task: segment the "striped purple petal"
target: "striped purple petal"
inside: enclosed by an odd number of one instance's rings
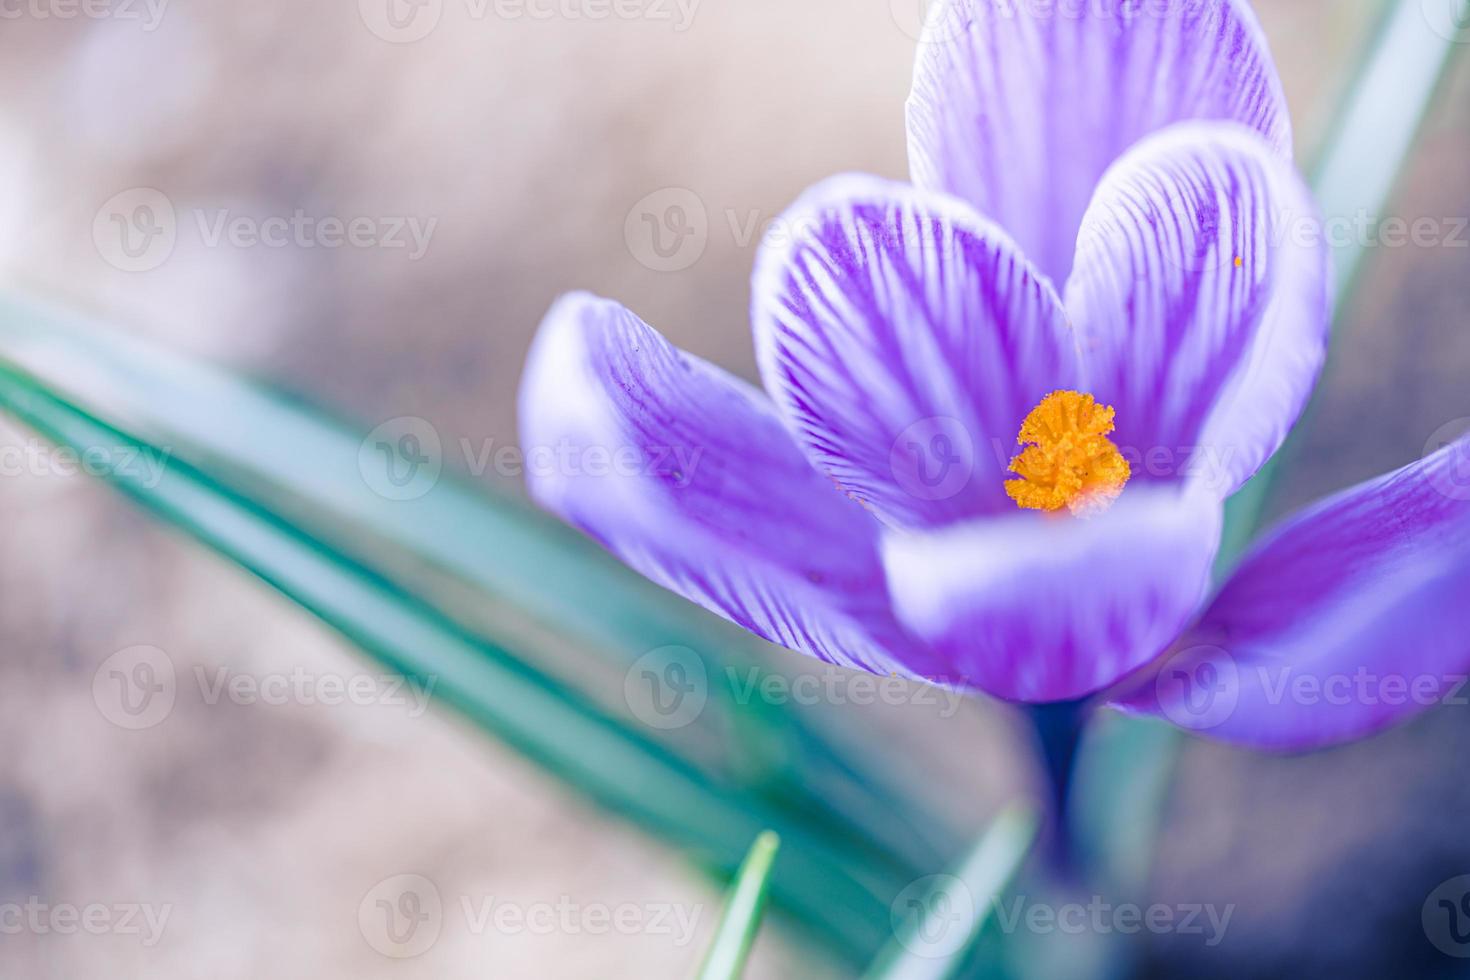
[[[899,646],[877,548],[877,523],[815,471],[791,441],[771,405],[758,389],[675,347],[620,304],[583,293],[564,295],[547,313],[530,353],[519,397],[520,428],[530,491],[539,503],[599,540],[618,557],[654,581],[771,641],[838,664],[887,673],[898,669],[887,649]]]
[[[1131,682],[1119,705],[1127,710],[1159,714],[1210,737],[1272,750],[1304,750],[1359,738],[1441,702],[1470,699],[1470,438],[1464,437],[1419,462],[1350,489],[1294,517],[1251,550],[1194,627],[1145,676]]]
[[[1234,491],[1277,449],[1309,396],[1325,355],[1330,310],[1328,256],[1314,202],[1295,170],[1254,133],[1231,123],[1185,123],[1165,130],[1138,144],[1108,172],[1083,220],[1074,270],[1065,292],[1066,306],[1081,336],[1087,390],[1117,410],[1116,441],[1133,464],[1135,480],[1194,479],[1222,497]]]
[[[843,175],[810,189],[781,219],[791,233],[762,247],[753,281],[752,316],[762,377],[792,433],[817,467],[889,525],[928,526],[1015,508],[1003,491],[1005,472],[1023,418],[1047,392],[1076,385],[1076,347],[1055,292],[1032,269],[1005,235],[958,200],[875,178]]]
[[[1018,512],[924,533],[888,532],[884,538],[885,563],[898,617],[910,630],[930,644],[955,682],[1015,701],[1042,702],[1079,698],[1104,688],[1156,657],[1193,615],[1208,586],[1210,566],[1219,544],[1221,505],[1212,495],[1162,486],[1147,486],[1126,492],[1110,510],[1086,520]]]
[[[1258,23],[1245,0],[1091,0],[1059,3],[1006,0],[936,0],[919,51],[907,113],[910,168],[916,184],[962,196],[1011,233],[1034,262],[1060,286],[1072,266],[1076,232],[1097,180],[1111,163],[1135,142],[1170,123],[1196,119],[1237,121],[1259,132],[1284,158],[1290,155],[1290,124],[1281,86]]]

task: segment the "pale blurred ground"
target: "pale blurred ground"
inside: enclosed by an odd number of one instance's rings
[[[368,426],[399,415],[426,417],[448,438],[514,442],[513,391],[533,328],[555,294],[578,286],[620,298],[684,347],[751,375],[746,283],[755,240],[741,229],[773,217],[808,183],[842,169],[904,176],[902,107],[913,57],[912,13],[885,0],[704,0],[684,31],[673,21],[474,19],[451,0],[437,29],[414,44],[389,44],[368,30],[355,3],[170,3],[155,31],[135,20],[16,17],[0,24],[0,270],[5,284],[84,306],[130,329],[310,395]],[[450,716],[389,707],[215,706],[184,694],[163,724],[126,732],[101,717],[91,695],[92,674],[111,653],[141,643],[165,649],[182,672],[228,666],[245,671],[377,672],[304,613],[88,481],[55,475],[0,479],[0,900],[171,904],[163,941],[145,950],[134,936],[0,936],[0,975],[32,977],[688,977],[717,915],[718,892],[666,848],[586,805],[514,754]],[[1163,834],[1156,891],[1167,900],[1236,902],[1231,931],[1219,948],[1157,942],[1149,967],[1160,976],[1379,976],[1404,957],[1422,974],[1450,971],[1417,927],[1420,903],[1438,881],[1470,870],[1470,795],[1460,770],[1470,739],[1465,710],[1443,709],[1403,729],[1356,746],[1301,759],[1272,760],[1201,744],[1190,745]],[[1281,498],[1292,504],[1414,458],[1441,424],[1470,414],[1469,250],[1381,249],[1346,320],[1347,338]],[[234,214],[409,215],[438,220],[427,254],[412,262],[402,250],[206,247],[189,218],[167,263],[144,273],[114,269],[93,245],[92,220],[112,195],[141,185],[161,189],[180,210],[232,208]],[[358,903],[382,878],[426,874],[450,904],[494,896],[513,903],[663,904],[699,913],[699,934],[687,945],[659,935],[477,935],[453,916],[427,954],[398,962],[374,952],[357,926]],[[1309,159],[1381,5],[1373,0],[1272,0],[1258,5],[1286,79],[1304,158]],[[978,815],[1024,782],[1002,712],[981,704],[938,726],[921,712],[870,712],[883,732],[924,727],[965,809]],[[1470,214],[1470,60],[1464,60],[1391,211],[1408,217]],[[708,244],[699,260],[676,273],[647,269],[624,241],[624,220],[637,200],[668,187],[692,190],[708,212]],[[781,927],[762,934],[753,976],[823,976],[830,968]]]

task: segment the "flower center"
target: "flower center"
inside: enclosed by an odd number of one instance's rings
[[[1054,512],[1066,507],[1073,515],[1085,516],[1105,510],[1118,497],[1131,475],[1130,465],[1107,435],[1114,430],[1114,408],[1098,404],[1092,395],[1066,389],[1048,394],[1025,418],[1016,441],[1025,448],[1010,461],[1009,469],[1020,478],[1005,481],[1005,491],[1021,508]]]

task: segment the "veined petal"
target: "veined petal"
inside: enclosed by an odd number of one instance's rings
[[[895,632],[877,549],[877,524],[812,469],[758,389],[675,347],[623,306],[587,293],[565,295],[548,311],[530,353],[519,397],[520,426],[531,494],[539,503],[593,536],[628,564],[656,582],[774,642],[835,663],[883,672],[895,669],[885,648]]]
[[[1255,129],[1284,158],[1290,157],[1291,131],[1282,88],[1259,24],[1245,0],[1087,0],[1081,3],[1040,3],[1010,0],[938,0],[930,12],[919,52],[907,113],[910,168],[916,184],[962,196],[1013,234],[1029,257],[1060,287],[1071,269],[1078,225],[1100,175],[1134,142],[1167,125],[1184,120],[1232,120]]]
[[[1146,486],[1128,490],[1110,510],[1088,519],[1058,518],[1019,513],[925,533],[888,532],[884,538],[884,557],[898,618],[915,634],[929,643],[951,679],[1006,699],[1035,703],[1080,698],[1110,685],[1152,659],[1179,634],[1203,598],[1220,535],[1221,505],[1212,495],[1160,486]]]
[[[1470,438],[1463,438],[1417,463],[1350,489],[1296,516],[1253,548],[1193,628],[1157,664],[1128,685],[1118,704],[1126,710],[1161,714],[1208,737],[1269,749],[1305,750],[1361,737],[1408,717],[1449,696],[1469,694],[1470,652]]]
[[[876,178],[843,175],[815,186],[786,213],[781,224],[795,233],[761,248],[753,283],[752,317],[762,378],[796,439],[817,467],[890,525],[926,526],[1014,508],[1004,493],[1005,470],[1025,415],[1050,391],[1073,386],[1077,377],[1076,349],[1055,292],[1024,260],[1007,237],[959,200]]]
[[[1277,449],[1304,406],[1325,356],[1330,315],[1329,260],[1314,202],[1295,170],[1254,133],[1232,124],[1190,123],[1172,127],[1140,143],[1107,173],[1083,221],[1074,271],[1065,291],[1066,305],[1081,338],[1087,389],[1117,412],[1116,442],[1133,463],[1135,480],[1193,478],[1223,498],[1236,489]]]

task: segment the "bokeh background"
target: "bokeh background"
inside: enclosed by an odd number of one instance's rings
[[[448,445],[513,446],[516,380],[536,322],[558,292],[581,287],[621,299],[680,345],[753,378],[746,286],[759,231],[809,183],[838,170],[906,176],[902,113],[920,13],[918,0],[670,0],[629,19],[446,0],[434,25],[395,26],[372,1],[111,4],[88,16],[57,0],[4,4],[0,40],[0,279],[6,287],[93,312],[116,326],[310,397],[366,429],[404,415],[428,420]],[[0,480],[0,901],[169,905],[171,915],[156,945],[129,935],[0,934],[0,974],[19,977],[688,977],[714,926],[721,890],[666,847],[600,811],[448,712],[405,705],[210,704],[187,685],[164,724],[128,732],[98,712],[91,679],[110,654],[140,644],[164,649],[178,669],[350,676],[379,670],[287,600],[129,505],[94,479],[27,471]],[[1469,713],[1450,705],[1372,740],[1303,758],[1267,758],[1198,741],[1187,744],[1154,847],[1153,899],[1235,906],[1225,940],[1210,948],[1188,935],[1150,938],[1140,969],[1152,976],[1452,976],[1464,968],[1426,940],[1419,909],[1438,882],[1470,871]],[[1470,414],[1470,248],[1460,243],[1374,249],[1341,324],[1334,360],[1272,506],[1275,513],[1418,457],[1435,432]],[[448,900],[672,908],[693,916],[694,933],[474,930],[452,920],[426,954],[402,961],[381,956],[358,928],[358,906],[380,881],[405,872],[429,876]],[[1009,713],[975,701],[942,718],[931,705],[855,708],[877,740],[924,756],[946,775],[933,791],[977,825],[1004,797],[1036,788]],[[1395,0],[1261,0],[1257,5],[1285,80],[1304,166],[1309,166],[1383,14]],[[1470,57],[1453,67],[1385,216],[1453,221],[1470,213]],[[426,249],[212,243],[194,215],[264,218],[300,212],[315,218],[433,221]],[[112,201],[138,187],[159,190],[181,216],[168,259],[134,272],[93,238]],[[777,919],[760,936],[752,976],[841,976],[841,971]],[[640,221],[649,208],[693,201],[694,245],[661,257]],[[518,478],[449,454],[447,466],[519,493]],[[25,446],[31,435],[0,421],[0,445]]]

